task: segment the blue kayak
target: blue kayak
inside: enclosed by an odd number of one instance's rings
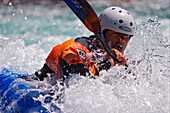
[[[34,90],[30,88],[27,84],[26,84],[23,82],[25,81],[20,79],[24,76],[28,76],[25,74],[18,74],[11,71],[5,68],[0,72],[0,112],[3,113],[22,113],[39,112],[43,113],[58,112],[56,113],[60,112],[60,110],[57,106],[53,106],[52,110],[48,110],[44,107],[42,105],[41,101],[38,100],[33,98],[38,98],[40,94],[43,95],[45,95],[45,93],[39,91],[34,89]],[[45,103],[49,103],[51,102],[51,98],[46,98],[44,102]]]

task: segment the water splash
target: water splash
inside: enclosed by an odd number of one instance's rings
[[[58,106],[61,110],[61,112],[68,113],[73,112],[90,113],[94,113],[96,112],[101,113],[105,112],[107,113],[111,112],[128,113],[137,113],[146,112],[150,113],[157,112],[161,112],[165,113],[169,111],[168,94],[169,96],[169,71],[170,73],[168,62],[169,55],[168,52],[169,47],[167,38],[163,36],[160,30],[160,24],[157,19],[150,19],[146,22],[139,23],[137,27],[136,34],[132,39],[128,45],[125,55],[129,58],[128,62],[129,66],[127,70],[125,70],[124,66],[116,66],[106,71],[101,71],[101,77],[95,79],[91,79],[77,75],[73,75],[69,80],[67,80],[64,86],[60,85],[60,81],[54,78],[56,76],[50,76],[43,81],[31,82],[27,82],[28,86],[33,89],[46,93],[37,97],[33,99],[41,102],[42,106],[51,112],[58,110]],[[21,55],[14,52],[10,53],[11,49],[15,47],[22,54],[27,55],[27,51],[30,55],[30,53],[33,48],[37,51],[37,45],[31,45],[27,47],[24,46],[24,41],[19,39],[19,40],[12,41],[7,38],[3,38],[2,51],[4,54],[11,53],[8,55],[14,56]],[[5,56],[3,61],[10,62],[14,64],[16,59],[9,59],[12,61],[5,60]],[[19,60],[27,61],[23,57]],[[3,48],[11,48],[5,50]],[[39,48],[41,44],[39,44],[38,48]]]
[[[108,113],[112,112],[125,113],[139,113],[143,112],[152,113],[165,113],[169,112],[169,72],[170,74],[169,65],[169,46],[168,37],[169,39],[168,28],[165,22],[169,22],[169,19],[161,19],[161,25],[158,19],[163,14],[163,18],[169,17],[166,13],[167,5],[160,6],[160,7],[161,12],[158,12],[159,16],[155,19],[150,19],[145,22],[137,22],[137,27],[136,34],[129,43],[125,52],[125,55],[128,59],[129,68],[126,71],[123,66],[116,66],[107,71],[101,71],[101,77],[95,79],[91,79],[77,75],[73,75],[66,83],[68,87],[60,85],[60,81],[53,79],[46,79],[45,81],[27,82],[32,89],[44,92],[49,92],[44,95],[40,95],[33,99],[41,101],[42,105],[49,111],[54,111],[52,106],[57,106],[65,113],[75,112],[88,113]],[[3,5],[2,7],[0,18],[4,18],[1,25],[8,26],[11,21],[13,26],[9,27],[1,27],[0,31],[2,35],[0,39],[0,53],[1,61],[0,59],[1,66],[6,66],[13,69],[16,67],[15,71],[22,71],[32,73],[34,72],[36,68],[40,69],[50,49],[53,45],[61,43],[69,38],[68,35],[75,36],[84,34],[88,34],[83,26],[74,27],[81,23],[77,20],[74,20],[75,17],[70,15],[70,12],[61,5],[56,10],[49,8],[40,5],[40,7],[35,5],[19,6],[10,6],[7,11]],[[145,10],[143,15],[139,15],[144,6],[140,5],[133,5],[136,7],[128,8],[130,5],[124,6],[131,10],[140,18],[146,18],[149,14],[155,15],[151,9],[149,8]],[[20,29],[20,26],[16,26],[12,23],[21,23],[16,21],[19,16],[24,29]],[[162,35],[162,25],[168,29]],[[50,28],[54,32],[49,31],[44,28]],[[98,11],[102,9],[101,7],[97,6]],[[45,14],[50,14],[47,16],[42,13],[42,8]],[[79,32],[70,32],[74,29]],[[110,2],[108,4],[102,7],[110,6]],[[63,10],[69,13],[63,14]],[[77,24],[70,25],[70,23],[76,23]],[[13,29],[11,28],[18,28],[18,30]],[[62,11],[58,10],[62,7]],[[2,13],[2,12],[8,11],[4,14]],[[11,16],[14,12],[15,16]],[[32,16],[34,20],[30,20]],[[41,18],[47,19],[45,21]],[[49,27],[43,27],[44,25]],[[163,6],[165,7],[161,10]]]
[[[66,88],[64,94],[64,103],[57,105],[66,113],[73,112],[80,112],[85,113],[90,112],[94,113],[95,112],[101,113],[105,112],[107,113],[111,112],[128,113],[141,113],[141,111],[150,113],[155,112],[168,112],[169,108],[168,100],[169,90],[168,85],[169,87],[169,78],[168,74],[169,72],[168,59],[169,57],[167,51],[167,39],[161,33],[159,29],[160,24],[157,19],[153,20],[149,20],[138,25],[137,29],[136,34],[128,49],[126,53],[127,57],[129,57],[129,67],[126,71],[123,66],[118,66],[111,68],[108,72],[104,71],[101,73],[101,77],[94,80],[82,77],[77,77],[77,75],[69,80],[69,88]],[[135,50],[133,49],[135,45]]]
[[[51,82],[48,78],[44,81],[42,86],[41,84],[38,89],[40,89],[44,92],[49,92],[54,95],[39,96],[37,99],[40,100],[49,111],[52,105],[57,105],[61,110],[61,112],[68,113],[72,112],[91,113],[101,113],[105,112],[108,113],[112,112],[125,113],[139,113],[144,112],[151,113],[160,112],[165,113],[169,111],[169,102],[168,98],[169,94],[169,71],[170,73],[168,62],[169,55],[167,52],[169,46],[168,46],[167,38],[163,36],[160,30],[160,24],[157,19],[150,19],[146,22],[138,24],[135,36],[127,48],[125,55],[129,58],[128,62],[129,66],[127,70],[125,70],[124,66],[116,66],[106,71],[101,71],[101,77],[95,79],[91,79],[77,75],[72,75],[72,77],[67,81],[65,86],[60,85],[60,81]],[[52,99],[49,103],[44,103],[44,100],[48,97]],[[53,85],[50,83],[54,83]]]

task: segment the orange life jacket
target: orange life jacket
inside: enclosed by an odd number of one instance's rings
[[[72,64],[76,65],[80,63],[82,63],[87,67],[89,71],[95,75],[97,74],[99,77],[99,73],[97,71],[97,67],[94,63],[90,63],[88,62],[88,58],[86,56],[87,53],[91,53],[90,52],[86,47],[81,44],[77,42],[75,42],[75,39],[71,39],[65,42],[60,45],[55,46],[52,50],[48,56],[46,60],[46,62],[50,69],[55,72],[56,75],[61,79],[63,76],[62,68],[62,64],[61,60],[63,60],[68,64]]]

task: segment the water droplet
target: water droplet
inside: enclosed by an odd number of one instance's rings
[[[157,3],[155,6],[156,9],[160,9],[160,7]]]
[[[15,16],[15,13],[12,13],[12,16]]]
[[[27,17],[24,17],[25,20],[27,20]]]
[[[23,10],[21,9],[20,8],[20,13],[24,14],[23,13]]]
[[[12,2],[9,2],[9,6],[12,6]]]

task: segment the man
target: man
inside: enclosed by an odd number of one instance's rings
[[[43,80],[45,76],[46,77],[47,77],[47,73],[55,73],[55,75],[59,78],[64,80],[64,78],[69,76],[70,73],[81,74],[79,75],[87,76],[91,75],[98,76],[100,71],[105,69],[106,70],[107,70],[111,67],[117,64],[120,65],[125,65],[126,63],[125,56],[124,58],[123,53],[131,37],[134,35],[135,23],[133,18],[129,12],[119,7],[110,7],[106,9],[100,14],[99,19],[100,20],[102,33],[108,44],[112,49],[115,53],[117,58],[120,62],[118,62],[114,61],[111,57],[106,54],[102,45],[97,39],[95,36],[77,38],[75,39],[71,39],[67,41],[60,45],[55,46],[50,53],[47,58],[43,68],[39,71],[35,72],[35,75],[41,80]]]

